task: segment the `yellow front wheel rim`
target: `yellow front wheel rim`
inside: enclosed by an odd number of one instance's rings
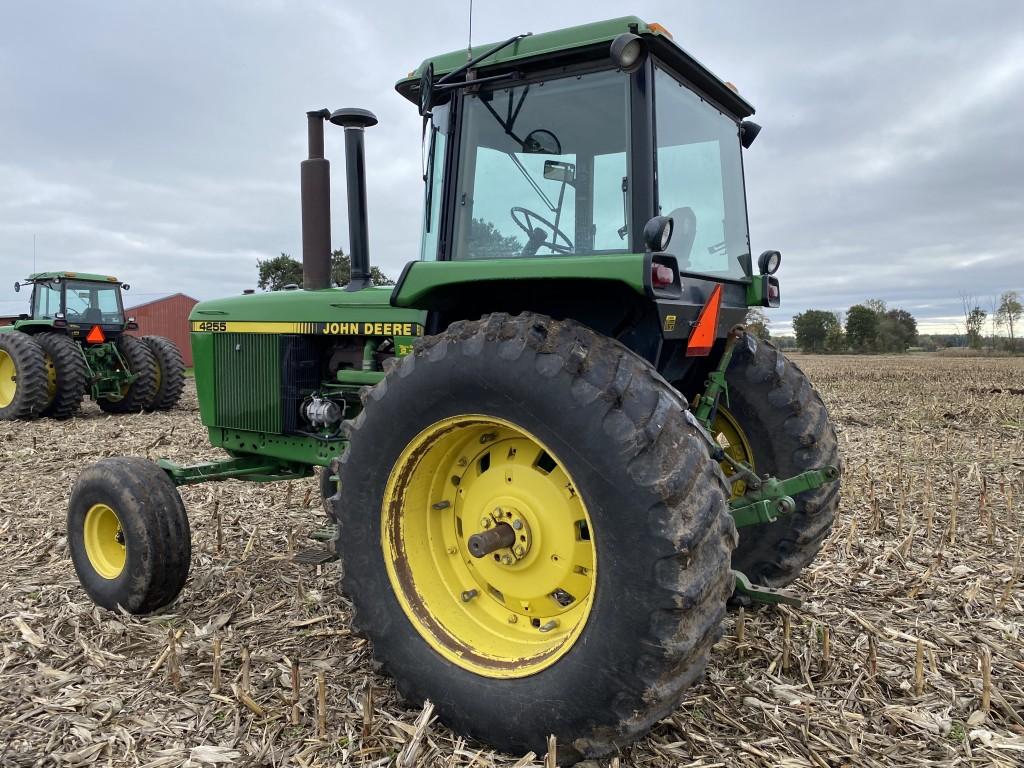
[[[120,520],[112,508],[104,504],[95,504],[86,513],[84,524],[84,541],[86,553],[92,566],[98,574],[107,579],[116,579],[124,569],[126,559],[126,548]]]
[[[10,405],[13,401],[17,390],[16,375],[16,369],[13,360],[6,351],[0,349],[0,408],[4,408]]]
[[[491,678],[521,678],[548,668],[569,651],[583,631],[592,606],[596,584],[596,550],[590,516],[572,478],[554,453],[528,431],[503,419],[480,415],[466,415],[440,420],[417,435],[400,455],[387,481],[382,509],[382,543],[389,580],[408,619],[433,649],[460,668]],[[473,535],[500,529],[504,535],[514,535],[507,545],[476,558],[470,550]]]
[[[748,439],[736,418],[724,407],[719,404],[712,427],[712,433],[723,450],[734,459],[745,463],[755,470],[754,455]],[[729,462],[723,461],[720,466],[730,485],[732,500],[746,494],[746,482],[737,475]]]

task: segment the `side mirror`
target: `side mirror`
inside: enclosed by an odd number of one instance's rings
[[[421,76],[419,84],[419,115],[426,117],[431,113],[433,101],[434,69],[432,61],[424,70]]]
[[[561,182],[570,185],[574,185],[576,180],[575,169],[575,165],[571,163],[558,161],[549,160],[544,162],[543,175],[545,179]]]
[[[21,288],[20,282],[15,281],[14,286],[15,293],[20,292],[20,286]]]
[[[121,285],[121,289],[125,291],[131,290],[130,289],[130,285],[126,283],[122,283]]]

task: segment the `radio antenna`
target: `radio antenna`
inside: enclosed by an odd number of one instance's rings
[[[472,27],[473,5],[473,0],[469,0],[469,22],[467,56],[467,61],[472,60]]]

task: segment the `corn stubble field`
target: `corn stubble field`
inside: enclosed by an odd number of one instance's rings
[[[808,598],[802,608],[731,611],[703,684],[646,738],[603,766],[817,766],[1024,765],[1024,599],[1021,558],[1024,500],[1024,360],[914,357],[806,357],[799,360],[823,395],[839,431],[845,474],[841,516],[819,559],[795,586]],[[323,521],[313,481],[262,486],[231,482],[183,489],[193,528],[193,571],[181,601],[161,615],[139,618],[97,610],[76,583],[63,532],[67,496],[79,467],[107,455],[167,456],[183,463],[215,457],[200,426],[193,389],[180,410],[165,414],[108,418],[90,404],[76,421],[0,425],[0,766],[352,765],[357,766],[543,766],[544,755],[500,755],[458,738],[424,711],[399,701],[390,682],[375,674],[366,642],[348,631],[349,606],[336,590],[339,565],[302,566],[290,556]]]

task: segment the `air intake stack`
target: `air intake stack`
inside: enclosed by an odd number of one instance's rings
[[[350,241],[351,279],[346,287],[347,291],[358,291],[371,285],[371,275],[368,248],[368,233],[364,147],[364,129],[377,124],[378,120],[372,112],[357,108],[338,109],[330,115],[330,122],[345,128],[346,172],[348,212]]]

